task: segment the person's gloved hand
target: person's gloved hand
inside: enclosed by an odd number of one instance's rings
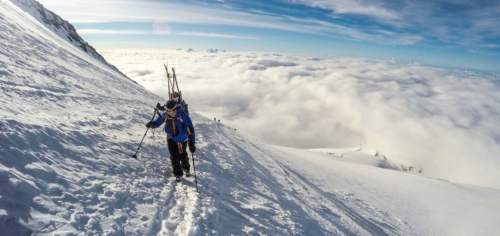
[[[156,108],[159,110],[164,111],[165,110],[164,106],[163,106],[159,103],[157,103]]]
[[[145,124],[147,125],[144,125],[148,128],[151,128],[153,126],[153,122],[151,121],[149,122]]]
[[[190,142],[189,145],[189,149],[191,153],[195,153],[196,149],[195,143]]]

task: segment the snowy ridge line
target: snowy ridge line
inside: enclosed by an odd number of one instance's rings
[[[73,85],[76,78],[84,77],[88,81],[96,82],[101,79],[94,78],[95,74],[89,73],[90,68],[94,69],[101,69],[103,73],[107,75],[105,78],[114,82],[117,88],[121,88],[124,76],[117,76],[116,72],[90,56],[79,50],[75,50],[74,46],[46,28],[46,26],[35,20],[29,20],[31,17],[9,1],[1,1],[2,12],[7,18],[1,18],[2,25],[0,25],[5,35],[9,35],[7,38],[15,36],[18,41],[10,40],[6,41],[6,47],[0,53],[16,63],[11,65],[24,70],[18,74],[25,76],[33,73],[43,77],[57,78],[59,80],[64,80],[67,85]],[[4,72],[6,76],[14,76],[12,68],[7,59],[3,65],[8,69]],[[40,87],[48,87],[54,85],[47,83]],[[20,26],[23,31],[22,33],[16,33]],[[60,61],[70,62],[63,66]],[[51,63],[60,65],[54,68]],[[80,84],[76,89],[83,89]],[[26,85],[32,85],[32,83],[23,83]],[[27,60],[24,58],[31,58]],[[49,61],[43,61],[49,59]]]
[[[82,51],[119,74],[124,77],[129,78],[117,68],[111,64],[88,43],[78,34],[74,26],[70,23],[62,18],[58,15],[51,11],[47,9],[41,4],[35,0],[9,0],[13,3],[28,13],[38,21],[43,24],[49,29],[56,34]]]

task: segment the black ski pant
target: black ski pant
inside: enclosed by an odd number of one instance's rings
[[[187,145],[187,141],[183,142],[180,146],[178,143],[171,139],[167,139],[168,147],[174,176],[182,176],[183,174],[183,169],[187,174],[190,170],[190,166],[188,156],[186,149]]]

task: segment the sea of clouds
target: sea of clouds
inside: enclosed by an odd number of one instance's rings
[[[393,160],[422,169],[424,174],[454,181],[500,188],[500,77],[494,74],[429,67],[413,64],[403,64],[392,61],[361,58],[316,58],[267,53],[245,53],[208,51],[140,49],[134,50],[103,50],[106,58],[126,74],[153,92],[166,97],[167,89],[163,62],[175,66],[184,97],[190,105],[190,109],[218,119],[273,144],[303,148],[338,147],[354,147],[361,146],[365,149],[376,150]]]

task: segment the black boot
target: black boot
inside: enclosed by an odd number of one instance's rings
[[[192,176],[189,169],[185,170],[184,171],[186,177],[191,177]]]

